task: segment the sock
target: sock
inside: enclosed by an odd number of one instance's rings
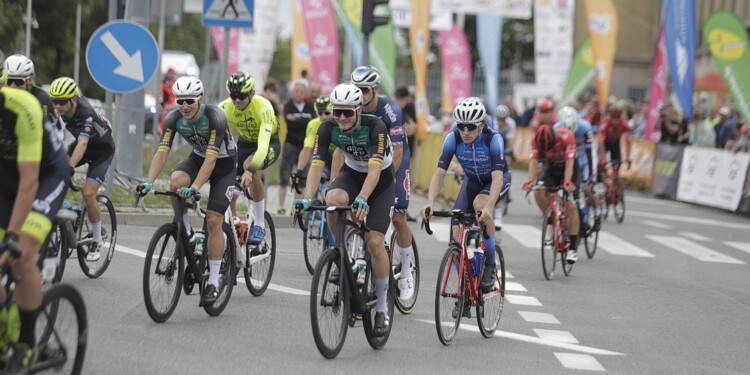
[[[410,245],[406,248],[401,248],[396,244],[395,246],[399,249],[401,257],[402,264],[401,273],[401,277],[404,277],[411,273],[411,267],[412,263],[411,258],[412,258],[413,250],[412,246]]]
[[[375,308],[376,312],[381,312],[388,313],[387,304],[387,299],[388,281],[387,277],[382,279],[373,279],[374,284],[376,293],[377,300]]]
[[[21,326],[20,336],[19,341],[28,345],[28,347],[34,347],[36,334],[35,329],[35,325],[37,318],[37,316],[41,309],[41,307],[37,308],[37,309],[30,311],[19,309],[19,314]]]
[[[594,205],[594,215],[596,216],[600,216],[600,208],[597,204],[595,207]]]
[[[101,221],[96,223],[92,223],[93,239],[94,242],[102,242],[102,232]]]
[[[211,284],[218,288],[219,286],[219,273],[222,261],[223,260],[209,260],[209,277],[208,284]]]
[[[264,200],[262,200],[257,202],[253,201],[252,203],[252,207],[255,219],[255,223],[254,225],[264,228],[265,224],[264,219],[264,208],[265,204]]]
[[[495,266],[496,261],[495,258],[495,233],[487,238],[483,238],[483,242],[485,246],[485,264],[488,265]]]
[[[184,214],[183,217],[183,222],[187,231],[188,234],[190,234],[193,232],[191,224],[189,219],[189,215],[188,214]]]
[[[570,235],[570,249],[573,250],[577,250],[578,241],[578,235]]]

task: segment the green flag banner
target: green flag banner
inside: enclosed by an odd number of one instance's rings
[[[747,95],[750,90],[750,56],[748,52],[748,35],[742,20],[731,11],[720,10],[711,14],[702,26],[702,33],[709,46],[712,55],[731,93],[743,120],[747,123],[750,119],[750,110]]]
[[[595,77],[595,72],[593,66],[593,55],[589,38],[586,38],[575,53],[572,65],[570,69],[560,105],[566,105],[579,96],[585,89],[591,85]]]

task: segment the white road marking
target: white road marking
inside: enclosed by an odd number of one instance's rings
[[[691,205],[677,201],[672,201],[654,198],[650,198],[636,197],[629,195],[626,199],[626,201],[632,201],[632,202],[648,204],[650,206],[660,205],[658,206],[680,207],[685,208]]]
[[[662,222],[659,222],[651,220],[643,220],[642,223],[649,226],[654,228],[667,229],[672,229],[673,227],[672,225],[666,224]]]
[[[509,235],[523,246],[529,248],[541,248],[541,229],[538,227],[530,225],[522,225],[504,224],[503,229],[504,233]]]
[[[655,257],[653,254],[634,245],[608,232],[600,231],[599,235],[598,246],[608,253],[615,255],[619,255],[643,257],[648,257],[652,258]]]
[[[694,258],[700,261],[721,263],[738,264],[746,264],[744,262],[729,256],[718,252],[696,243],[682,237],[672,236],[650,235],[644,236],[664,246],[672,249]]]
[[[515,305],[539,306],[542,306],[542,303],[535,297],[519,295],[510,295],[506,294],[505,297],[508,302]]]
[[[566,369],[596,371],[604,372],[605,370],[601,364],[591,355],[575,353],[565,353],[555,352],[554,354],[561,363]]]
[[[689,232],[680,232],[680,235],[696,241],[709,241],[712,239],[697,233]]]
[[[750,230],[750,225],[746,224],[735,223],[714,219],[699,218],[687,216],[664,214],[628,210],[626,215],[653,219],[670,220],[680,222],[690,223],[714,226],[725,228],[737,229]]]
[[[121,245],[117,244],[116,246],[115,244],[115,250],[121,252],[132,255],[137,256],[141,258],[145,258],[146,256],[146,252],[144,251],[134,249]],[[154,258],[158,258],[155,255]]]
[[[747,253],[750,254],[750,242],[745,242],[727,241],[723,241],[723,243],[731,247],[735,248],[739,250]],[[506,274],[507,276],[507,271]]]
[[[625,355],[622,353],[575,344],[562,342],[551,340],[547,340],[537,337],[499,330],[495,330],[494,337],[501,337],[536,344],[568,350],[597,355]],[[474,332],[479,332],[479,328],[477,326],[465,324],[461,324],[458,328]],[[431,320],[426,320],[416,319],[417,321],[434,325],[436,323]]]
[[[526,292],[527,290],[524,286],[519,283],[515,282],[510,282],[506,281],[505,290],[507,291]],[[507,271],[506,273],[506,280],[507,278]]]
[[[511,279],[515,277],[511,274],[511,273],[506,270],[505,275],[506,273],[506,279]]]
[[[555,341],[575,344],[579,343],[577,339],[568,331],[553,330],[541,329],[534,329],[534,332],[542,339]]]
[[[535,312],[527,311],[518,311],[519,314],[525,321],[533,323],[556,324],[560,324],[560,322],[554,315],[546,313]]]

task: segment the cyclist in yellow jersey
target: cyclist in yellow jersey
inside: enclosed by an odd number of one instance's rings
[[[38,353],[33,348],[36,340],[35,323],[42,304],[42,287],[39,269],[36,262],[39,249],[46,239],[56,215],[63,202],[72,170],[68,165],[68,159],[58,137],[53,135],[54,123],[45,121],[40,103],[31,93],[11,87],[2,87],[0,91],[0,175],[3,179],[0,190],[0,264],[9,265],[17,279],[15,297],[19,310],[21,324],[19,341],[14,346],[13,354],[4,369],[5,373],[21,373],[16,366],[24,367],[33,363]],[[5,298],[3,288],[1,298]]]
[[[275,162],[280,154],[280,143],[278,137],[279,124],[277,118],[274,114],[273,106],[269,100],[255,94],[255,79],[250,75],[243,72],[236,72],[229,77],[226,84],[230,97],[218,104],[224,111],[231,130],[239,135],[237,144],[238,148],[237,176],[241,176],[241,186],[249,189],[253,198],[252,207],[255,218],[255,222],[248,240],[251,244],[259,244],[265,236],[264,221],[265,201],[265,188],[261,178],[262,171]],[[233,216],[237,216],[235,195],[232,200],[230,206]]]
[[[309,121],[306,128],[306,134],[304,139],[303,148],[298,158],[297,169],[290,177],[299,185],[305,185],[300,183],[299,178],[305,175],[305,171],[309,163],[313,153],[313,149],[318,130],[321,124],[330,118],[333,107],[329,96],[321,96],[314,101],[314,107],[318,117]],[[326,165],[324,168],[322,178],[326,181],[330,176],[330,168],[331,160],[325,160]],[[329,148],[331,153],[336,149],[335,145],[331,144]]]

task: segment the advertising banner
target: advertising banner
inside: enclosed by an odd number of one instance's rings
[[[561,98],[568,74],[573,54],[573,19],[575,7],[575,1],[562,0],[562,1],[534,0],[534,15],[535,83],[549,95],[555,98]]]
[[[455,22],[449,31],[438,31],[441,59],[444,76],[450,91],[450,102],[452,110],[452,104],[457,103],[457,99],[464,98],[471,96],[472,70],[470,48],[463,30],[459,27]]]
[[[593,68],[593,55],[589,38],[586,38],[581,44],[575,54],[573,60],[570,70],[569,70],[560,105],[566,105],[582,94],[586,88],[590,86],[595,77],[595,72]]]
[[[681,170],[680,165],[682,161],[685,146],[658,143],[656,147],[656,158],[654,166],[654,171],[652,181],[652,193],[656,195],[666,197],[671,199],[675,199]]]
[[[696,7],[695,0],[664,0],[664,24],[663,28],[673,88],[684,114],[689,121],[692,117],[696,44],[696,18],[695,13]]]
[[[683,158],[677,192],[677,199],[680,200],[712,206],[734,211],[738,208],[742,196],[745,179],[750,159],[750,153],[735,153],[726,150],[694,147],[686,147]]]
[[[268,78],[276,46],[276,35],[278,24],[278,6],[274,0],[255,0],[255,19],[253,28],[245,28],[241,29],[238,54],[238,65],[237,70],[247,72],[253,75],[256,82],[256,91],[261,93]]]
[[[410,39],[412,63],[415,74],[416,91],[416,95],[415,107],[417,119],[417,137],[420,141],[425,139],[427,131],[427,124],[429,113],[426,91],[427,71],[427,55],[430,49],[429,11],[430,7],[430,0],[412,0],[412,24],[410,30]]]
[[[527,19],[531,18],[532,6],[532,0],[433,0],[436,8],[446,12],[473,14],[489,14],[500,15],[507,18]]]
[[[304,19],[302,15],[301,0],[292,0],[293,17],[292,34],[292,53],[291,72],[290,76],[292,81],[302,78],[301,73],[305,69],[308,73],[311,71],[309,50],[307,40],[304,24]]]
[[[594,59],[594,64],[596,75],[595,77],[600,109],[605,110],[609,94],[616,43],[619,25],[617,12],[611,0],[585,0],[586,16]]]
[[[658,40],[653,69],[649,94],[649,100],[647,116],[647,124],[644,135],[644,139],[654,141],[660,140],[660,131],[654,131],[654,125],[659,118],[659,111],[666,103],[666,67],[664,63],[664,58],[666,51],[664,35],[664,30],[662,29]]]
[[[500,56],[501,52],[503,20],[502,16],[483,14],[478,14],[476,19],[477,25],[477,46],[484,75],[487,110],[494,115],[496,106],[499,102],[498,93],[500,69]]]
[[[321,84],[323,94],[330,93],[337,84],[339,79],[339,48],[338,31],[335,13],[330,1],[302,0],[302,8],[308,43],[313,79]]]

